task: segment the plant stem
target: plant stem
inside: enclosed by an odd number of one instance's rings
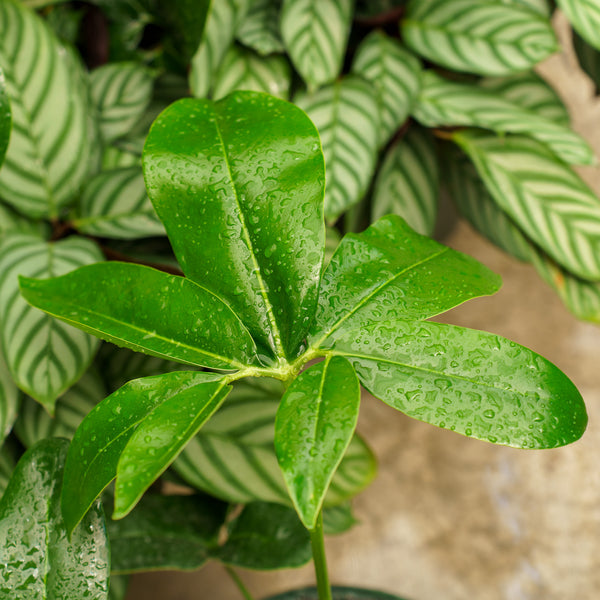
[[[323,525],[322,516],[322,509],[318,515],[316,524],[314,529],[310,531],[310,535],[312,547],[313,559],[316,575],[319,600],[332,600],[332,596],[327,567],[324,543]]]
[[[225,569],[232,579],[238,588],[245,600],[255,600],[251,594],[233,568],[225,565]]]

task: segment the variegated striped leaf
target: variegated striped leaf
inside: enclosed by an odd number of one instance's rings
[[[387,214],[395,214],[404,218],[415,231],[424,235],[432,235],[436,220],[439,189],[439,177],[436,150],[431,134],[426,130],[417,126],[412,126],[405,137],[388,150],[376,179],[372,203],[372,222]]]
[[[6,443],[0,446],[0,498],[1,498],[8,484],[17,462],[16,453],[12,447],[13,446]]]
[[[573,32],[573,46],[580,66],[586,74],[590,77],[596,88],[596,94],[600,86],[600,51],[586,42],[582,37],[575,32]]]
[[[202,41],[192,59],[189,77],[189,84],[194,97],[206,97],[209,93],[217,70],[227,50],[233,41],[235,33],[240,23],[242,23],[248,10],[250,0],[213,0],[207,20]]]
[[[513,4],[517,6],[525,7],[537,13],[546,17],[550,17],[551,13],[551,9],[548,0],[500,0],[505,4]]]
[[[600,280],[600,201],[572,169],[555,156],[545,145],[533,139],[520,136],[508,136],[501,138],[481,132],[464,130],[453,134],[453,138],[470,157],[493,197],[498,204],[528,236],[558,262],[571,272],[585,279]]]
[[[289,92],[291,81],[291,69],[286,57],[277,55],[262,58],[253,52],[234,45],[229,49],[216,73],[212,96],[216,101],[234,91],[241,90],[264,92],[285,100],[289,99]]]
[[[2,166],[8,145],[12,124],[12,119],[8,94],[6,90],[6,85],[2,69],[0,67],[0,167]]]
[[[239,42],[252,49],[260,55],[265,56],[274,53],[279,53],[285,50],[279,29],[280,13],[282,0],[252,0],[248,13],[237,29],[236,37]]]
[[[403,48],[399,42],[380,31],[374,31],[365,38],[359,47],[353,61],[352,72],[362,77],[373,84],[380,108],[381,123],[380,128],[380,145],[384,145],[390,137],[407,118],[411,111],[419,93],[421,68],[420,61],[412,54]]]
[[[518,3],[509,4],[487,0],[410,0],[402,26],[402,35],[407,46],[427,59],[454,70],[485,75],[503,75],[527,70],[559,49],[551,24],[547,18]]]
[[[33,221],[22,216],[0,202],[0,244],[5,235],[16,232],[20,232],[29,233],[37,235],[41,238],[47,234],[49,229],[46,223],[39,221]]]
[[[11,104],[13,125],[8,150],[0,174],[0,196],[22,213],[34,217],[56,217],[74,198],[92,166],[96,167],[98,149],[97,132],[82,68],[72,51],[61,44],[45,23],[35,14],[15,0],[3,0],[0,4],[0,65],[3,69]]]
[[[128,149],[124,149],[118,146],[109,146],[104,149],[102,160],[102,171],[108,171],[120,168],[141,165],[141,155],[134,152]]]
[[[353,75],[311,94],[298,95],[295,99],[296,104],[306,112],[318,129],[321,138],[326,168],[325,215],[329,223],[334,222],[338,216],[362,198],[368,187],[374,170],[377,154],[379,130],[379,113],[377,103],[373,96],[371,84]]]
[[[41,403],[52,415],[56,398],[67,390],[80,377],[90,364],[98,345],[97,339],[58,321],[27,304],[20,294],[17,276],[22,275],[38,278],[44,278],[62,275],[80,266],[104,260],[94,242],[78,237],[73,237],[54,243],[47,243],[34,236],[22,234],[13,234],[6,237],[0,249],[0,321],[2,341],[7,363],[13,377],[20,388]]]
[[[332,82],[340,74],[351,24],[353,4],[353,0],[283,0],[281,15],[281,33],[291,61],[306,83],[308,88],[312,91],[325,84]]]
[[[476,85],[457,83],[444,79],[432,71],[427,71],[422,78],[422,89],[414,113],[415,118],[428,127],[449,126],[477,127],[494,130],[498,133],[521,133],[529,135],[546,144],[559,158],[570,164],[578,164],[591,165],[595,163],[594,152],[580,136],[568,128],[558,124]]]
[[[575,31],[592,46],[600,50],[600,0],[557,0],[557,5],[566,15]]]
[[[222,407],[190,442],[173,465],[178,474],[191,485],[226,501],[241,503],[256,501],[266,501],[291,505],[274,450],[274,425],[276,413],[283,390],[278,383],[264,380],[257,382],[238,382],[231,395]],[[355,436],[335,475],[325,500],[326,505],[337,505],[352,497],[366,486],[375,474],[374,458],[364,442]]]
[[[11,430],[16,419],[20,401],[20,393],[10,374],[4,358],[3,353],[0,348],[0,446],[2,446],[4,440]]]
[[[92,71],[90,75],[90,85],[92,98],[99,115],[100,125],[100,131],[104,140],[110,142],[127,134],[141,117],[149,105],[152,95],[154,78],[150,70],[141,64],[124,62],[107,64]]]
[[[164,227],[158,217],[146,193],[141,165],[102,172],[94,177],[84,189],[80,201],[78,214],[72,221],[74,226],[81,232],[92,235],[118,239],[136,239],[146,237],[165,235]]]

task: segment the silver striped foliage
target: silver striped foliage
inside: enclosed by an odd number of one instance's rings
[[[293,64],[311,91],[333,81],[340,73],[344,56],[352,18],[353,0],[283,0],[281,15],[281,32],[284,43]]]
[[[524,7],[548,18],[551,14],[551,8],[547,0],[499,0],[506,4],[515,4],[513,5]],[[498,0],[491,0],[496,1]]]
[[[557,5],[565,13],[573,28],[579,35],[595,48],[600,50],[600,0],[557,0]]]
[[[189,84],[194,97],[204,97],[208,96],[217,70],[227,50],[233,41],[236,30],[243,21],[247,13],[250,0],[212,0],[202,40],[192,59],[189,75]]]
[[[280,14],[282,0],[251,0],[251,5],[245,18],[238,27],[236,35],[237,40],[263,57],[273,53],[280,53],[285,51],[279,28]]]
[[[454,70],[485,75],[504,75],[530,69],[537,63],[559,49],[551,24],[547,18],[518,3],[505,3],[487,0],[410,0],[405,18],[401,24],[403,39],[409,48],[427,59]]]
[[[424,235],[432,235],[436,220],[439,189],[439,176],[436,149],[431,135],[427,130],[412,125],[405,137],[389,148],[376,178],[372,202],[372,222],[387,214],[395,214],[405,219],[412,229]]]
[[[274,427],[275,417],[283,391],[278,383],[261,380],[257,382],[237,382],[230,396],[222,407],[190,442],[173,465],[177,473],[190,485],[229,502],[244,503],[255,501],[265,501],[291,505],[274,450]],[[359,437],[355,436],[334,477],[325,501],[326,505],[337,505],[352,497],[366,486],[374,476],[375,465],[372,453]]]
[[[591,79],[595,86],[596,90],[600,89],[600,51],[589,44],[579,35],[575,32],[573,32],[573,45],[579,64],[582,69]]]
[[[0,350],[0,447],[6,436],[10,433],[17,415],[21,398],[20,393],[10,374],[1,349]]]
[[[98,345],[97,339],[58,321],[27,304],[20,294],[18,283],[18,275],[42,278],[62,275],[82,265],[94,263],[104,259],[94,242],[75,236],[55,243],[47,243],[34,236],[23,234],[13,234],[5,237],[0,254],[0,332],[6,360],[11,374],[20,388],[41,403],[52,415],[56,398],[66,391],[80,377],[90,364]]]
[[[6,88],[6,83],[2,69],[0,67],[0,167],[2,166],[8,145],[12,124],[12,120],[9,97]]]
[[[81,196],[77,214],[72,220],[74,226],[81,232],[92,235],[117,239],[137,239],[145,237],[165,235],[164,227],[157,215],[147,195],[141,165],[100,172],[86,185]]]
[[[141,158],[140,154],[121,148],[118,146],[109,146],[104,149],[102,159],[101,171],[108,171],[120,168],[141,165]]]
[[[510,135],[501,138],[481,132],[464,130],[453,134],[453,139],[470,157],[488,189],[500,207],[510,216],[521,230],[560,264],[579,277],[590,280],[600,280],[600,201],[574,171],[559,159],[543,144],[531,138]]]
[[[0,446],[0,498],[1,498],[7,486],[13,471],[16,465],[16,458],[14,450],[6,444]]]
[[[154,78],[150,70],[144,66],[136,63],[123,62],[107,64],[93,70],[90,75],[90,87],[92,99],[98,112],[100,129],[101,134],[105,142],[110,142],[128,134],[144,113],[148,106],[152,97]]]
[[[0,173],[0,196],[20,212],[32,217],[55,217],[73,200],[98,157],[98,136],[83,69],[72,50],[62,45],[45,23],[31,11],[14,0],[3,0],[0,5],[0,65],[4,71],[12,112],[12,132],[5,160]]]
[[[36,234],[42,237],[47,234],[48,230],[47,224],[40,221],[33,221],[22,216],[0,202],[0,244],[5,234],[17,232],[23,232]]]
[[[596,161],[593,151],[581,137],[570,129],[501,97],[492,92],[475,85],[452,82],[441,77],[432,71],[427,71],[422,78],[422,87],[418,102],[415,108],[414,115],[423,125],[431,127],[446,126],[458,126],[477,127],[494,130],[498,133],[520,133],[529,135],[546,144],[559,158],[570,164],[593,165]]]
[[[352,72],[362,77],[373,84],[381,112],[380,139],[380,145],[384,145],[390,137],[408,117],[416,101],[420,87],[421,64],[419,60],[411,53],[406,50],[399,42],[380,31],[376,30],[367,36],[362,42],[358,48],[353,61]]]
[[[379,109],[370,84],[361,78],[354,76],[349,76],[312,94],[305,93],[296,96],[295,101],[298,106],[305,111],[316,126],[320,135],[326,167],[325,215],[328,222],[334,222],[338,216],[363,197],[367,189],[374,171],[379,139]]]
[[[241,90],[264,92],[283,99],[288,100],[291,81],[291,71],[289,63],[284,56],[276,55],[265,57],[261,57],[252,51],[234,45],[229,49],[216,73],[212,95],[215,101],[234,91]]]

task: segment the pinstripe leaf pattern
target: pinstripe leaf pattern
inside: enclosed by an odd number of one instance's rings
[[[569,129],[500,97],[491,92],[476,86],[448,81],[429,70],[423,77],[423,84],[414,115],[422,124],[430,127],[445,126],[465,126],[491,129],[499,133],[521,133],[529,135],[546,144],[559,158],[568,163],[590,165],[596,163],[593,151],[581,137]]]
[[[408,117],[419,93],[421,68],[419,60],[413,55],[402,47],[398,41],[389,37],[380,31],[374,31],[365,38],[357,50],[352,67],[352,72],[362,77],[374,85],[380,109],[381,121],[380,130],[381,134],[380,145],[384,145],[389,138]]]
[[[548,17],[551,15],[551,9],[548,0],[502,0],[506,4],[513,4],[518,6],[525,7],[543,16]]]
[[[311,91],[323,85],[331,82],[339,75],[350,29],[354,0],[283,0],[281,15],[281,34],[291,60]]]
[[[557,0],[557,4],[566,15],[575,31],[592,46],[600,50],[600,0]]]
[[[6,85],[2,69],[0,67],[0,167],[2,166],[9,140],[12,122],[10,103],[6,89]]]
[[[408,5],[406,17],[402,23],[403,40],[409,48],[426,58],[454,70],[485,75],[504,75],[529,69],[559,48],[549,20],[519,3],[508,4],[486,0],[412,0]]]
[[[90,108],[89,95],[82,68],[70,49],[63,46],[40,18],[14,0],[5,0],[0,3],[0,65],[3,69],[11,104],[13,125],[8,150],[0,174],[0,196],[23,214],[34,217],[54,217],[73,200],[97,156],[97,132]]]
[[[278,55],[267,57],[260,57],[252,51],[243,49],[237,46],[232,46],[225,56],[216,75],[212,95],[213,99],[217,100],[236,90],[244,90],[262,92],[287,100],[289,96],[289,90],[291,82],[291,70],[286,58]]]
[[[275,416],[283,390],[278,383],[262,380],[256,383],[238,382],[230,396],[223,406],[190,442],[173,465],[178,474],[191,485],[227,501],[244,503],[259,500],[291,505],[276,458],[273,445]],[[373,455],[361,439],[355,436],[334,478],[325,501],[327,505],[337,505],[353,496],[366,486],[373,477],[375,468]]]
[[[435,226],[439,186],[438,166],[435,147],[431,135],[424,129],[414,125],[402,140],[389,149],[384,159],[375,183],[372,208],[372,222],[387,214],[395,214],[404,218],[415,231],[424,235],[431,235]]]
[[[1,498],[5,490],[9,480],[16,465],[16,456],[12,448],[6,444],[0,447],[0,498]]]
[[[84,189],[81,198],[77,217],[73,219],[73,225],[81,232],[98,236],[119,239],[136,239],[145,237],[165,235],[165,231],[146,193],[141,166],[134,166],[102,172],[93,178]]]
[[[464,131],[453,135],[454,139],[470,157],[488,189],[498,204],[530,238],[569,271],[585,279],[600,280],[600,201],[570,167],[558,159],[546,146],[535,140],[520,136],[509,136],[502,138],[479,132]]]
[[[279,53],[285,50],[279,29],[280,12],[282,0],[253,0],[246,17],[241,23],[237,31],[236,37],[241,43],[250,48],[262,56],[266,56],[273,53]]]
[[[326,166],[325,216],[329,222],[333,222],[343,212],[362,198],[367,189],[374,170],[377,155],[379,120],[377,103],[373,96],[371,84],[353,75],[318,91],[314,95],[304,94],[296,97],[295,101],[309,116],[319,130]]]
[[[136,63],[111,63],[95,69],[90,75],[90,86],[92,99],[99,113],[100,125],[100,131],[104,140],[110,142],[127,134],[142,116],[150,102],[153,90],[153,76],[149,69]]]
[[[17,415],[17,411],[20,403],[20,393],[10,374],[2,352],[0,349],[0,448],[5,438],[10,432]]]
[[[94,263],[103,259],[96,245],[90,241],[82,238],[72,237],[56,243],[46,243],[33,236],[22,234],[13,234],[4,239],[0,261],[0,321],[3,346],[7,363],[13,377],[20,388],[41,403],[52,414],[56,398],[67,390],[82,374],[91,362],[98,343],[96,339],[56,320],[27,304],[20,294],[17,276],[22,275],[38,278],[45,278],[64,274],[82,265]]]
[[[123,149],[117,146],[109,146],[104,149],[102,160],[102,171],[108,171],[125,167],[129,167],[137,165],[141,165],[141,156],[132,151]]]
[[[42,237],[47,233],[48,228],[45,223],[32,221],[23,217],[8,207],[0,203],[0,244],[4,235],[16,232],[22,232],[36,234]]]

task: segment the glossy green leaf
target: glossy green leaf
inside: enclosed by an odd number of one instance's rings
[[[72,531],[99,495],[117,475],[117,467],[121,455],[140,424],[161,404],[197,386],[216,381],[223,376],[218,374],[183,371],[131,381],[108,397],[94,408],[83,421],[73,437],[66,463],[62,497],[62,510],[68,530]]]
[[[214,0],[173,0],[175,1],[157,3],[160,13],[166,21],[170,34],[165,41],[170,51],[178,58],[187,64],[197,49],[202,40],[209,12]],[[172,49],[168,46],[172,44]]]
[[[376,179],[372,201],[372,221],[388,214],[394,214],[403,218],[415,231],[424,235],[432,235],[436,223],[439,189],[439,177],[436,150],[432,136],[428,131],[417,126],[411,126],[405,137],[388,149]]]
[[[10,432],[16,419],[20,401],[20,393],[11,376],[1,349],[0,350],[0,446],[2,446],[5,438]]]
[[[68,539],[60,510],[60,489],[68,441],[50,438],[33,447],[21,459],[0,502],[0,538],[5,541],[0,546],[0,595],[4,598],[24,600],[49,600],[61,598],[99,600],[106,600],[108,593],[110,554],[102,510],[97,504]]]
[[[280,403],[275,423],[275,452],[294,506],[306,528],[310,530],[314,529],[329,485],[337,468],[341,461],[356,428],[360,399],[360,386],[351,365],[341,357],[327,357],[324,361],[310,367],[299,375],[288,388]]]
[[[495,293],[500,288],[500,278],[475,260],[416,233],[398,216],[388,216],[379,220],[362,233],[346,235],[332,259],[322,278],[320,299],[315,321],[310,331],[309,342],[313,347],[320,347],[346,332],[374,323],[398,318],[425,319],[445,311],[472,298]]]
[[[111,573],[131,573],[161,570],[196,570],[207,561],[210,547],[216,545],[218,532],[225,519],[227,505],[206,496],[196,495],[186,496],[146,494],[141,500],[132,513],[122,520],[107,522],[111,548]]]
[[[0,64],[3,70],[12,111],[12,132],[6,157],[0,173],[0,195],[8,203],[23,213],[33,217],[57,217],[61,209],[73,200],[87,176],[98,149],[97,129],[93,119],[83,69],[72,51],[61,44],[45,23],[34,13],[15,0],[4,0],[0,5]]]
[[[380,110],[380,146],[384,145],[392,135],[407,118],[412,110],[420,89],[421,66],[419,61],[413,54],[409,52],[395,39],[388,36],[381,31],[377,30],[371,33],[362,41],[355,54],[352,66],[352,72],[362,77],[374,86]]]
[[[319,130],[326,166],[325,216],[330,223],[351,206],[359,202],[366,192],[374,171],[379,140],[379,110],[372,86],[360,77],[352,76],[341,80],[312,94],[298,94],[293,101],[306,112]]]
[[[557,0],[557,5],[566,15],[570,23],[575,31],[592,46],[600,50],[600,0]]]
[[[193,99],[180,100],[163,112],[152,127],[145,146],[143,162],[148,193],[166,229],[181,267],[188,277],[208,288],[226,301],[244,322],[259,345],[280,355],[293,355],[305,334],[316,304],[324,241],[322,210],[324,167],[317,131],[305,114],[293,105],[260,93],[238,92],[218,102]]]
[[[338,246],[341,241],[342,237],[338,231],[333,227],[326,227],[325,256],[323,265],[323,269],[325,269],[329,263]]]
[[[338,535],[347,532],[359,522],[354,516],[352,510],[351,502],[347,502],[338,506],[328,507],[323,510],[323,527],[325,535]]]
[[[252,49],[260,55],[265,56],[274,53],[280,53],[284,51],[284,47],[279,28],[280,14],[282,0],[253,0],[246,16],[237,29],[236,36],[239,42]]]
[[[307,563],[311,557],[310,536],[292,509],[281,505],[256,502],[246,505],[240,514],[229,526],[227,539],[224,545],[212,552],[212,556],[227,565],[256,570],[268,570],[299,567]]]
[[[554,155],[546,146],[535,140],[520,136],[498,137],[478,132],[463,131],[454,133],[453,138],[470,157],[493,197],[498,204],[528,236],[558,262],[578,276],[592,280],[600,279],[600,201],[574,171]]]
[[[2,70],[0,67],[0,167],[2,166],[8,145],[12,124],[12,119],[9,98],[6,89],[6,84]]]
[[[80,231],[90,235],[120,239],[135,239],[145,237],[165,235],[165,231],[146,193],[141,165],[100,172],[84,188],[80,201],[78,213],[72,220],[73,226]]]
[[[281,34],[288,53],[293,64],[311,91],[333,81],[340,73],[352,19],[353,0],[283,0],[280,20]]]
[[[49,412],[53,412],[55,399],[66,391],[85,371],[91,362],[98,345],[96,340],[57,321],[28,305],[19,292],[18,277],[22,275],[33,277],[49,277],[64,274],[79,266],[104,260],[94,242],[75,236],[55,243],[47,243],[34,236],[23,234],[14,234],[5,237],[0,256],[0,317],[2,341],[7,364],[14,379],[20,388],[41,403]]]
[[[239,369],[256,361],[254,344],[248,332],[228,306],[214,294],[185,278],[168,274],[152,268],[132,263],[109,262],[90,265],[61,277],[48,280],[21,279],[22,294],[28,302],[67,323],[101,338],[129,348],[163,358],[170,358],[180,362],[219,369]]]
[[[441,77],[433,71],[427,71],[422,78],[422,87],[418,102],[415,108],[414,115],[422,124],[429,127],[450,126],[464,126],[491,129],[500,134],[507,133],[515,133],[526,134],[544,143],[560,158],[567,163],[592,165],[596,162],[593,151],[584,139],[569,129],[530,110],[522,108],[518,105],[476,85],[452,82]]]
[[[518,3],[492,2],[488,0],[411,0],[401,26],[403,39],[408,47],[427,59],[454,70],[485,75],[504,75],[527,70],[559,49],[550,21],[545,17]]]

